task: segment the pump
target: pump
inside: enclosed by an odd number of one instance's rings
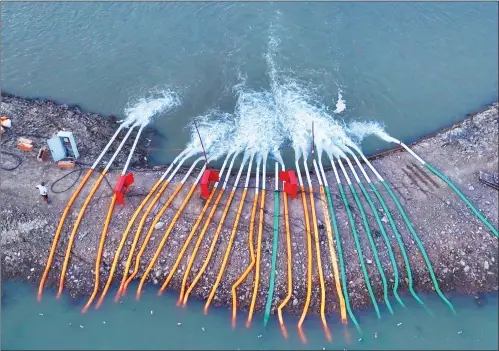
[[[284,189],[285,193],[291,196],[291,198],[295,199],[298,197],[297,192],[298,188],[297,179],[294,170],[290,170],[286,171],[281,171],[279,174],[280,179],[285,182],[284,187]]]
[[[47,140],[47,143],[51,152],[53,158],[55,162],[64,159],[70,158],[76,160],[79,156],[75,140],[72,132],[68,131],[59,131],[55,136]]]
[[[207,200],[210,195],[211,187],[212,183],[220,181],[219,180],[219,173],[218,171],[206,169],[204,172],[200,182],[201,193],[201,197]]]

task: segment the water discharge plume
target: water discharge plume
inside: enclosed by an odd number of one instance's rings
[[[386,132],[384,126],[380,122],[374,121],[355,121],[348,124],[346,130],[349,136],[358,144],[362,142],[364,138],[368,136],[373,135],[377,136],[383,140],[389,142],[393,142],[394,138],[390,137]]]
[[[135,103],[131,104],[125,108],[125,113],[126,117],[122,122],[129,125],[133,123],[137,123],[143,125],[147,125],[153,116],[160,113],[165,112],[180,105],[181,101],[177,93],[168,89],[158,91],[152,91],[151,96],[138,99]]]
[[[336,109],[332,112],[337,114],[343,112],[346,108],[346,102],[343,98],[342,94],[342,90],[340,89],[338,92],[338,98],[336,104]]]

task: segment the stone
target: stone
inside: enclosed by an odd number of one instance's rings
[[[466,273],[470,270],[470,267],[469,266],[465,266],[463,270],[464,270],[465,274]]]
[[[473,191],[474,189],[474,187],[470,185],[469,188],[470,191]]]
[[[298,304],[298,300],[295,298],[294,298],[292,303],[294,307],[295,306]]]
[[[464,260],[461,260],[460,262],[461,266],[465,266],[466,265]]]
[[[368,259],[366,259],[366,263],[368,264],[372,264],[373,263],[372,260]]]
[[[487,270],[490,268],[489,265],[488,261],[485,261],[484,264],[484,269]]]
[[[162,229],[164,227],[165,223],[160,221],[158,222],[157,222],[154,228],[157,230]]]

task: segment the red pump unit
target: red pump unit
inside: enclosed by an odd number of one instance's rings
[[[219,173],[218,171],[206,169],[204,172],[200,182],[201,193],[201,197],[205,199],[209,199],[210,193],[212,183],[220,181],[219,180]]]
[[[298,194],[297,193],[298,189],[298,185],[296,176],[294,170],[288,170],[286,171],[281,171],[279,172],[279,176],[280,180],[285,182],[284,185],[284,192],[289,195],[294,199],[298,198]]]
[[[114,194],[115,192],[117,202],[122,205],[124,205],[124,197],[130,185],[134,184],[134,178],[133,173],[129,173],[125,175],[120,175],[114,189]]]

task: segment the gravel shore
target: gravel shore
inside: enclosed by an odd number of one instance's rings
[[[61,129],[72,130],[76,137],[83,164],[91,163],[117,127],[116,119],[82,112],[77,108],[40,100],[29,100],[2,94],[0,113],[12,119],[13,129],[2,136],[1,150],[18,156],[23,161],[16,169],[9,171],[0,169],[0,224],[2,279],[21,279],[37,285],[43,272],[58,221],[74,188],[58,194],[76,180],[80,172],[75,172],[52,187],[49,193],[52,202],[49,207],[40,199],[35,185],[44,180],[50,186],[69,171],[57,168],[51,160],[41,163],[36,160],[36,152],[53,133]],[[372,163],[395,190],[426,250],[442,291],[447,294],[454,292],[472,294],[498,290],[498,241],[445,183],[423,168],[407,152],[396,150],[373,159]],[[479,113],[468,116],[461,122],[411,146],[416,153],[451,179],[454,183],[497,229],[498,223],[498,191],[479,181],[478,171],[496,173],[498,169],[498,106],[497,102]],[[102,228],[114,185],[128,153],[122,152],[95,195],[83,219],[74,244],[64,290],[75,298],[89,296],[94,286],[94,266]],[[116,206],[107,237],[101,267],[101,289],[106,282],[115,251],[131,215],[166,167],[151,167],[147,165],[148,143],[153,131],[148,130],[140,142],[131,167],[135,176],[135,182],[126,198],[126,206]],[[326,174],[330,186],[338,222],[346,265],[348,289],[352,306],[358,308],[371,304],[345,211],[332,170]],[[305,226],[301,199],[289,201],[292,243],[293,295],[285,310],[301,314],[306,294],[307,251]],[[229,261],[212,304],[231,305],[231,287],[249,264],[248,233],[255,181],[252,177]],[[197,189],[179,219],[148,279],[151,283],[144,288],[157,290],[168,274],[204,204]],[[267,296],[273,236],[274,178],[268,176],[262,244],[261,268],[256,310],[262,310]],[[231,205],[211,261],[192,293],[203,300],[208,296],[218,273],[231,232],[242,191],[238,189]],[[404,242],[409,259],[416,291],[431,293],[433,286],[421,253],[393,203],[387,201]],[[77,199],[66,221],[46,286],[57,286],[70,231],[82,204],[96,179],[95,174]],[[368,271],[377,301],[383,301],[383,286],[362,222],[361,216],[350,193],[345,191],[357,226]],[[137,279],[143,273],[166,229],[191,187],[198,170],[195,171],[161,218],[164,227],[154,231],[143,257]],[[282,200],[281,196],[280,230],[273,311],[287,295],[286,243]],[[327,312],[339,311],[325,228],[320,224],[320,247],[326,284]],[[391,293],[394,280],[393,268],[369,205],[362,199]],[[204,262],[228,196],[226,191],[205,236],[190,274],[190,282]],[[390,226],[386,223],[385,228],[393,246],[400,276],[400,291],[407,291],[407,277],[403,259]],[[172,181],[147,220],[142,233],[143,238],[155,215],[173,192],[187,170],[183,169]],[[238,289],[238,307],[248,309],[253,287],[253,272]],[[179,289],[194,242],[192,242],[168,288],[175,291]],[[320,288],[314,248],[314,266],[311,311],[318,311],[320,306]],[[131,231],[115,275],[114,283],[119,285],[137,222]],[[26,154],[14,146],[18,136],[24,136],[34,140],[35,150]],[[317,217],[324,224],[323,210],[316,175],[312,173]],[[1,165],[8,168],[16,165],[16,159],[11,154],[2,154]],[[132,137],[123,150],[129,149],[133,141]],[[384,199],[388,195],[378,187]],[[103,161],[112,155],[113,147]]]

